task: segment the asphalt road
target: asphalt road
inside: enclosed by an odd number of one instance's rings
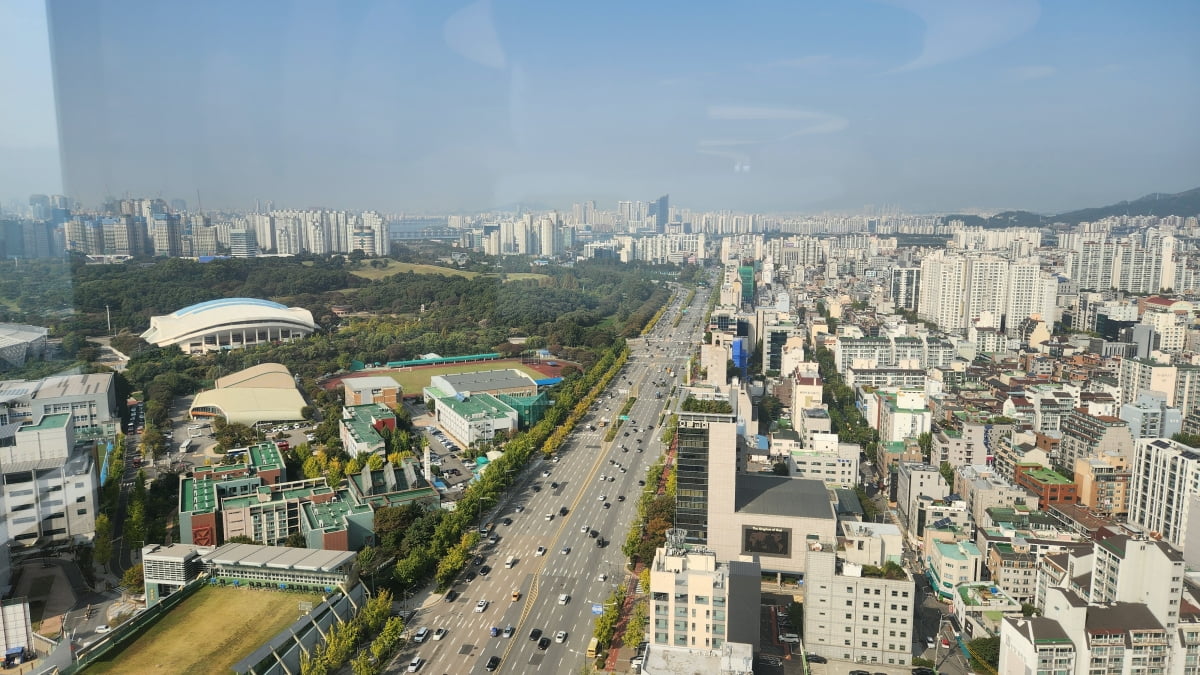
[[[412,621],[410,634],[421,627],[447,629],[444,639],[409,645],[389,665],[386,672],[402,672],[414,655],[427,659],[421,673],[483,673],[490,656],[503,657],[498,673],[571,673],[579,668],[594,625],[593,605],[603,605],[617,583],[634,584],[620,549],[637,510],[635,505],[646,470],[662,453],[660,418],[688,354],[699,337],[707,295],[699,291],[679,327],[671,327],[686,291],[682,291],[647,339],[630,340],[633,357],[610,386],[611,395],[597,405],[564,446],[558,463],[536,459],[522,474],[503,502],[483,517],[494,524],[499,543],[479,547],[485,563],[467,567],[477,575],[482,565],[491,567],[489,575],[453,586],[461,595],[452,602],[427,603]],[[627,399],[619,390],[637,391],[638,398],[613,442],[604,443],[605,428],[588,431],[586,425],[606,417],[612,421]],[[542,651],[528,635],[535,627],[553,639],[555,632],[567,631],[567,639]],[[490,637],[490,628],[515,627],[513,638]],[[655,398],[655,380],[666,379],[662,399]],[[478,600],[488,600],[486,611],[474,611]],[[675,377],[659,371],[659,367],[674,366]],[[504,567],[509,555],[517,560],[511,570]],[[602,549],[595,544],[601,537],[610,543]],[[513,589],[520,591],[520,600],[512,601]],[[535,555],[539,545],[547,550],[543,556]],[[570,599],[563,605],[558,598],[565,593]],[[566,516],[558,515],[561,507],[569,509]],[[596,539],[589,536],[591,529],[600,533]]]

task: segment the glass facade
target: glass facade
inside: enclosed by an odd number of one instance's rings
[[[676,504],[676,527],[686,531],[686,542],[696,544],[707,544],[707,524],[709,460],[709,432],[706,424],[680,420],[677,436],[677,481]]]

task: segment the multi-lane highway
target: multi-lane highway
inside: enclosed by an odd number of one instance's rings
[[[504,499],[483,517],[499,540],[492,544],[483,542],[477,551],[482,560],[468,567],[453,588],[458,598],[429,603],[412,619],[410,635],[422,627],[446,629],[443,638],[409,645],[389,665],[388,672],[404,671],[415,655],[425,659],[418,672],[443,673],[484,673],[492,656],[501,658],[498,673],[566,673],[578,671],[592,633],[595,615],[617,584],[633,584],[620,548],[636,515],[636,503],[647,468],[663,453],[661,418],[685,363],[700,337],[707,294],[699,291],[677,328],[672,325],[687,291],[681,288],[652,333],[630,342],[632,357],[562,450],[557,461],[535,460],[527,467]],[[613,422],[630,395],[638,397],[612,442],[603,441],[607,429],[597,426],[603,417]],[[530,633],[536,629],[551,642],[542,649]],[[503,637],[504,628],[513,627],[512,638]],[[558,631],[566,631],[565,641],[556,641]],[[477,612],[477,602],[487,601],[487,607]],[[493,626],[501,632],[499,637],[490,636]],[[510,556],[515,560],[510,568],[505,565]]]

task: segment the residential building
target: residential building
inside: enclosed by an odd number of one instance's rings
[[[760,570],[757,563],[734,560],[722,563],[712,551],[688,549],[677,541],[657,550],[650,571],[650,612],[649,641],[652,645],[701,649],[719,649],[727,643],[742,643],[752,645],[755,651],[759,648]]]
[[[389,377],[379,376],[368,376],[346,378],[342,380],[345,394],[345,402],[347,406],[354,406],[372,403],[393,407],[400,405],[403,393],[401,387],[397,381]]]
[[[1130,458],[1134,440],[1127,422],[1117,417],[1092,415],[1079,410],[1074,410],[1063,420],[1061,440],[1053,463],[1067,470],[1076,470],[1079,461],[1105,456],[1123,456]]]
[[[1059,503],[1073,504],[1079,502],[1078,487],[1074,480],[1066,477],[1053,470],[1034,464],[1021,463],[1015,466],[1014,482],[1028,491],[1038,500],[1038,509],[1047,509],[1050,505]]]
[[[922,496],[940,500],[949,494],[949,488],[938,467],[928,464],[912,462],[900,462],[897,467],[896,487],[896,500],[902,524],[911,529],[910,521],[915,517],[918,509],[917,503]]]
[[[794,449],[788,454],[788,462],[791,475],[801,478],[809,478],[821,481],[830,486],[850,487],[859,483],[859,461],[861,449],[857,443],[840,443],[838,435],[830,433],[815,433],[812,437],[807,447]]]
[[[1128,511],[1131,478],[1130,459],[1122,455],[1113,456],[1104,454],[1096,457],[1076,459],[1073,478],[1078,486],[1079,504],[1102,514],[1112,517],[1124,517]]]
[[[1121,406],[1119,417],[1129,423],[1130,433],[1134,439],[1149,438],[1169,438],[1182,431],[1183,419],[1180,409],[1167,406],[1167,396],[1164,392],[1145,391],[1139,393],[1135,401]],[[1133,447],[1131,442],[1124,447]]]
[[[969,541],[933,541],[931,546],[925,554],[924,566],[932,588],[942,600],[952,600],[955,595],[955,589],[960,585],[978,582],[981,578],[984,567],[982,554],[976,545]]]
[[[1200,527],[1200,517],[1193,518],[1200,503],[1200,453],[1190,447],[1169,439],[1141,439],[1136,442],[1132,471],[1132,483],[1129,505],[1128,521],[1143,528],[1154,537],[1159,537],[1184,552],[1185,558],[1190,565],[1200,564],[1200,536],[1189,536],[1195,528]]]
[[[829,658],[845,660],[861,664],[908,666],[911,662],[916,629],[914,615],[916,589],[914,581],[902,566],[891,564],[881,566],[860,564],[839,560],[833,544],[814,545],[807,550],[805,585],[804,642],[806,651]]]

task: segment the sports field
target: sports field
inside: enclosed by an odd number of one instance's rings
[[[177,606],[123,650],[89,667],[86,673],[142,673],[201,674],[230,672],[232,666],[299,618],[298,603],[304,601],[319,603],[320,595],[252,589],[213,586],[203,588]]]
[[[489,361],[414,368],[409,370],[391,371],[376,374],[386,374],[397,381],[406,395],[419,395],[425,387],[429,386],[431,376],[503,369],[515,369],[537,380],[547,376],[514,360],[503,361]]]
[[[350,271],[356,276],[372,280],[377,280],[401,273],[412,272],[418,274],[438,274],[446,276],[462,276],[470,279],[481,275],[477,272],[457,269],[451,267],[403,262],[387,259],[386,266],[382,268],[367,266]],[[529,272],[517,272],[504,275],[509,280],[548,278],[548,275]]]

